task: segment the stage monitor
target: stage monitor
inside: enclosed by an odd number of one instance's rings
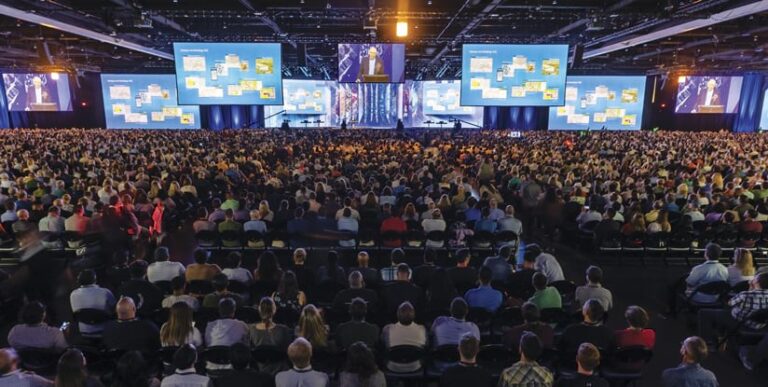
[[[184,106],[178,106],[176,83],[173,74],[102,74],[101,78],[104,107],[107,128],[112,129],[200,129],[200,111],[199,106],[188,105]]]
[[[312,80],[285,80],[283,82],[284,105],[276,106],[265,106],[265,127],[280,127],[284,120],[289,120],[292,127],[324,127],[337,125],[337,116],[334,109],[337,89],[335,81]]]
[[[202,105],[283,105],[281,61],[281,45],[277,43],[174,43],[175,64],[180,104]]]
[[[339,82],[344,83],[404,83],[405,69],[405,44],[338,44],[338,60]]]
[[[54,73],[3,73],[3,80],[9,111],[45,111],[49,112],[72,111],[72,106],[68,75],[64,73],[52,72]]]
[[[563,105],[568,53],[568,45],[517,45],[495,44],[464,44],[462,53],[461,101],[464,106],[558,106]]]
[[[675,111],[677,113],[688,113],[733,114],[738,112],[738,108],[743,78],[739,76],[678,76],[678,90]]]
[[[549,130],[598,130],[602,129],[613,130],[637,130],[641,129],[645,92],[646,76],[569,76],[566,83],[565,94],[565,106],[549,107]]]
[[[441,81],[406,81],[406,104],[404,110],[404,122],[406,126],[413,127],[444,128],[452,128],[456,120],[462,121],[462,128],[469,128],[482,127],[483,121],[483,108],[474,106],[462,106],[460,102],[461,84],[459,80],[445,80]]]

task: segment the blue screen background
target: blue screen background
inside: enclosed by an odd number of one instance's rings
[[[177,100],[176,79],[171,73],[166,75],[160,74],[102,74],[101,78],[106,124],[108,129],[200,129],[200,111],[199,106],[186,105],[179,107]],[[164,108],[181,108],[181,115],[191,115],[192,119],[189,124],[182,122],[182,116],[163,117],[164,121],[153,121],[152,112],[163,112]],[[150,85],[159,86],[162,91],[168,93],[166,98],[162,96],[151,96],[148,103],[145,99],[139,107],[136,99],[140,97],[140,93],[145,93],[149,90]],[[144,114],[147,118],[147,123],[131,122],[126,122],[126,108],[122,108],[122,114],[116,111],[115,105],[127,105],[131,113]],[[129,99],[117,98],[111,98],[110,87],[125,90],[125,86],[130,89]]]
[[[277,43],[174,43],[174,53],[180,104],[207,105],[283,105],[281,58],[281,45]],[[221,89],[221,95],[201,96],[199,87],[189,87],[189,78],[201,78],[205,86]],[[241,90],[241,95],[231,95],[236,93],[230,93],[230,87],[242,87],[242,81],[256,81],[261,82],[262,91],[254,90],[253,86],[248,90]],[[226,74],[217,71],[215,78],[212,73],[223,66],[228,55],[236,55],[243,67],[226,67]],[[205,62],[201,70],[191,68],[185,69],[184,57],[203,57]],[[258,59],[265,60],[271,59],[271,69],[269,73],[257,73],[256,64]],[[264,90],[272,90],[267,96]]]
[[[286,80],[283,83],[284,105],[274,106],[265,106],[265,127],[279,127],[284,119],[291,120],[290,125],[296,127],[304,127],[301,121],[308,120],[313,121],[317,120],[324,121],[318,126],[338,126],[338,114],[336,114],[337,92],[337,83],[333,81],[313,80]],[[301,105],[315,105],[315,109],[309,106],[301,107]],[[307,127],[317,127],[318,125],[313,123]]]
[[[576,89],[575,100],[566,99],[564,107],[549,107],[549,130],[585,130],[589,129],[596,130],[604,127],[610,130],[641,130],[644,107],[646,76],[569,76],[566,84],[566,88]],[[622,125],[622,118],[606,118],[605,122],[595,122],[595,113],[603,113],[609,108],[625,109],[625,116],[635,116],[634,124],[628,125]],[[588,99],[585,94],[594,93],[599,86],[605,86],[609,93],[614,93],[614,98],[611,102],[608,98],[596,97],[594,104],[585,103]],[[569,106],[575,114],[588,116],[588,123],[568,122],[568,115],[558,115],[558,109],[564,109]],[[637,89],[637,97],[635,102],[622,102],[622,90]]]
[[[559,106],[563,104],[567,67],[568,45],[514,45],[492,44],[464,44],[462,50],[462,65],[461,92],[462,104],[466,106]],[[527,82],[546,81],[546,89],[554,89],[557,93],[556,98],[546,99],[543,92],[526,92],[524,97],[512,97],[512,87],[523,87]],[[472,79],[479,79],[486,83],[491,88],[502,89],[506,91],[506,98],[491,98],[484,96],[482,90],[472,87]],[[512,69],[513,58],[517,56],[524,56],[527,63],[533,63],[535,67],[533,72],[529,72],[525,69]],[[491,60],[490,66],[485,69],[491,72],[471,71],[472,58]],[[557,71],[546,75],[542,73],[544,60],[555,60],[559,62]],[[505,73],[504,68],[509,69],[506,76],[498,77]]]

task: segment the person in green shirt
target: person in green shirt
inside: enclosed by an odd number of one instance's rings
[[[226,231],[233,231],[239,234],[243,233],[243,225],[240,223],[234,220],[234,211],[231,209],[227,209],[225,212],[225,220],[218,224],[218,230],[220,234]],[[225,247],[234,247],[239,245],[239,242],[236,242],[224,240],[221,244]]]
[[[547,279],[545,275],[537,271],[533,276],[532,280],[535,291],[533,295],[528,301],[536,305],[541,310],[551,308],[562,308],[562,303],[561,296],[557,289],[553,287],[547,286]]]
[[[231,209],[235,211],[239,209],[239,202],[235,197],[233,193],[229,192],[226,195],[226,200],[222,203],[220,209],[225,210]]]

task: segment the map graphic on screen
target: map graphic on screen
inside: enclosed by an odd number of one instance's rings
[[[641,127],[645,96],[646,76],[569,76],[566,84],[565,95],[565,106],[549,107],[549,130],[596,130],[604,128],[610,130],[639,130]]]
[[[281,48],[280,43],[174,43],[175,62],[180,104],[257,105],[282,105],[283,99],[282,93]]]
[[[339,82],[346,83],[404,83],[405,67],[405,46],[401,44],[338,44],[338,50]]]
[[[336,95],[337,90],[335,81],[311,80],[283,80],[284,105],[265,106],[265,127],[279,127],[284,120],[289,120],[291,126],[300,127],[337,126],[337,115],[334,110],[337,99]],[[301,122],[311,120],[311,124]]]
[[[462,104],[466,106],[558,106],[563,104],[568,50],[568,45],[516,45],[494,44],[464,44],[462,51],[462,65],[461,92]]]
[[[680,76],[678,79],[678,90],[675,111],[677,113],[691,113],[732,114],[738,112],[738,106],[743,78],[739,76]]]
[[[68,74],[64,73],[4,73],[3,80],[9,111],[47,111],[51,112],[62,111],[72,111]]]
[[[172,74],[101,74],[103,100],[107,129],[200,129],[200,113],[199,106],[188,105],[179,107],[177,100],[176,80]]]
[[[453,127],[453,120],[459,120],[479,126],[483,124],[483,108],[474,106],[461,106],[460,99],[461,89],[459,80],[447,80],[443,81],[407,81],[405,91],[404,124],[410,127],[440,127],[440,122],[444,122],[443,127]]]

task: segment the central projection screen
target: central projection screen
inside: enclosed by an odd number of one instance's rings
[[[563,106],[568,52],[568,45],[517,45],[495,44],[464,44],[462,50],[461,104],[466,106]]]
[[[405,71],[405,44],[363,44],[345,43],[338,45],[338,70],[340,83],[404,83]]]
[[[174,50],[176,73],[180,104],[203,105],[283,105],[281,59],[281,45],[277,43],[174,43]]]
[[[637,130],[641,128],[644,105],[646,76],[569,76],[566,84],[565,99],[565,106],[549,107],[549,130],[581,130],[600,129],[604,128],[610,130]]]
[[[172,74],[101,74],[103,100],[107,129],[200,129],[200,111],[199,106],[179,106],[177,102],[176,82]]]

